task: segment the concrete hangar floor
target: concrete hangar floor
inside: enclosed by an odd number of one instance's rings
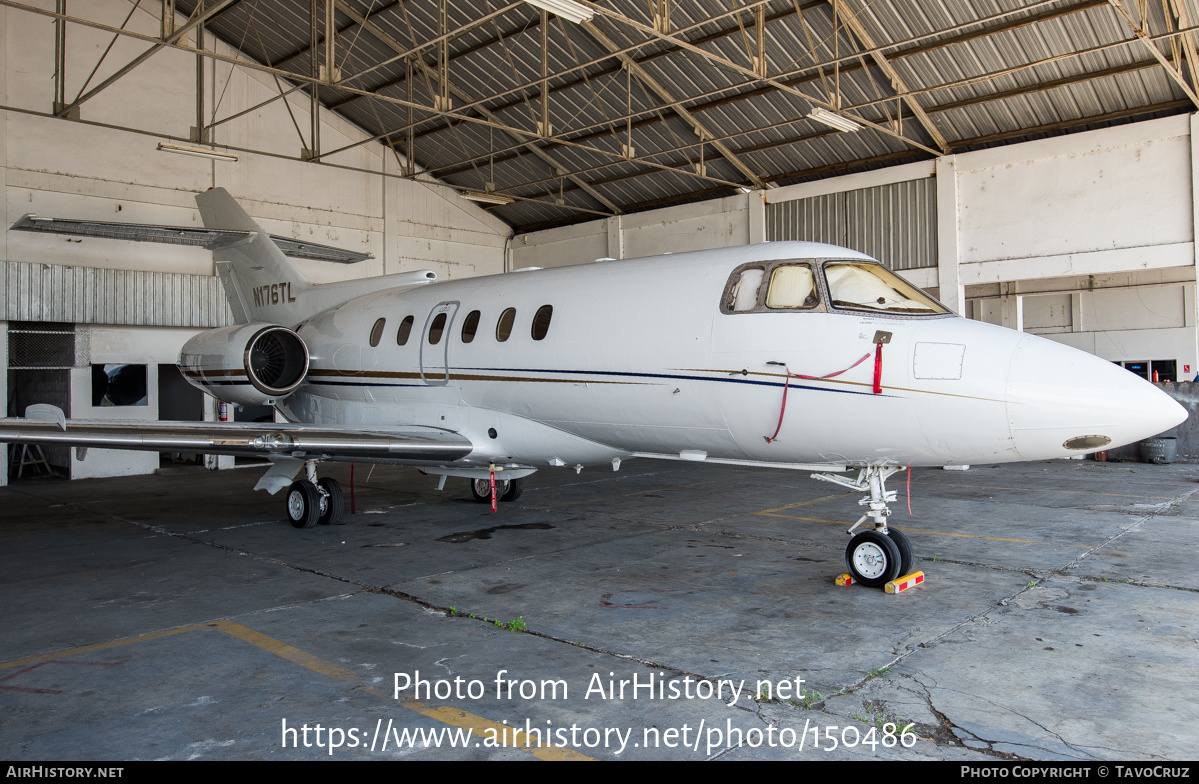
[[[0,490],[0,577],[6,592],[0,622],[0,753],[11,761],[94,759],[557,759],[1080,759],[1184,760],[1199,757],[1199,598],[1194,556],[1199,539],[1199,466],[1065,461],[914,473],[910,517],[901,481],[894,520],[911,538],[928,582],[898,595],[833,582],[843,567],[844,522],[857,516],[855,498],[795,473],[630,460],[620,472],[541,471],[526,481],[525,495],[494,513],[473,501],[463,479],[438,492],[435,479],[408,469],[356,466],[356,512],[340,526],[295,530],[282,521],[282,498],[249,491],[254,478],[244,471],[81,481],[33,480]],[[326,468],[349,489],[349,465]]]

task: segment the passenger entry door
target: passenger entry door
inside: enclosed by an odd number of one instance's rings
[[[449,380],[449,350],[452,326],[460,303],[456,301],[441,302],[433,308],[426,320],[421,336],[420,361],[421,378],[428,386],[445,386]]]

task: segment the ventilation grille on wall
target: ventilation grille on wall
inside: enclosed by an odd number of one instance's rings
[[[8,328],[8,367],[12,370],[45,369],[71,369],[75,364],[75,324],[26,322],[10,322]]]

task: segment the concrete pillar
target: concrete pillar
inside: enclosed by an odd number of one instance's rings
[[[4,263],[9,257],[7,250],[8,228],[13,221],[9,219],[6,176],[8,167],[7,146],[7,112],[0,112],[0,263]],[[7,390],[8,359],[7,322],[0,320],[0,395],[4,408],[3,415],[7,417],[8,388]],[[6,486],[8,482],[8,445],[0,445],[0,486]],[[0,15],[0,41],[7,41],[7,22],[8,12],[6,8]],[[7,57],[0,55],[0,85],[7,85]]]
[[[624,259],[624,251],[623,216],[618,215],[606,219],[607,235],[607,256],[613,259]]]
[[[747,202],[748,228],[748,244],[758,244],[766,241],[766,219],[765,214],[766,190],[755,190],[745,194]]]
[[[1002,283],[1001,287],[1002,295],[1000,299],[1000,307],[1001,325],[1017,331],[1023,332],[1023,297],[1015,291],[1015,283]]]
[[[958,192],[955,165],[956,156],[946,156],[937,159],[935,167],[937,199],[938,251],[938,284],[940,301],[956,313],[963,314],[966,300],[959,269],[958,202]]]
[[[6,178],[8,165],[7,148],[7,140],[8,112],[0,111],[0,262],[10,258],[7,250],[8,228],[16,219],[9,216]],[[0,42],[7,42],[7,17],[11,12],[6,9],[0,16]],[[0,54],[0,85],[8,86],[7,75],[7,57]]]
[[[1189,117],[1192,200],[1192,245],[1195,261],[1196,277],[1199,281],[1199,113],[1192,113]],[[1192,355],[1199,362],[1199,328],[1191,326],[1191,340],[1194,347]],[[1191,319],[1196,315],[1194,309],[1196,305],[1194,300],[1199,300],[1199,297],[1193,297],[1186,324],[1191,325]],[[1180,366],[1177,371],[1180,379],[1189,373]],[[1197,370],[1196,365],[1192,365],[1191,371]]]
[[[0,322],[0,397],[3,401],[4,409],[4,416],[8,415],[7,409],[8,399],[7,379],[8,371],[8,359],[7,350],[8,346],[7,335],[7,322]],[[0,486],[6,486],[8,482],[8,461],[9,445],[4,444],[0,446]],[[4,14],[0,14],[1,20]]]

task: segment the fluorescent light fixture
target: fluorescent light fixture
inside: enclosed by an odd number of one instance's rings
[[[828,126],[842,132],[854,132],[862,129],[862,125],[848,118],[816,106],[806,117]]]
[[[595,13],[587,7],[573,0],[525,0],[528,4],[547,11],[575,24],[580,24],[585,21],[590,21]]]
[[[235,154],[220,152],[203,148],[160,142],[157,147],[158,150],[222,161],[236,162],[239,158]]]
[[[515,201],[512,197],[491,193],[472,191],[462,191],[460,194],[461,198],[471,201],[485,204],[504,205],[511,204]]]
[[[740,193],[747,194],[751,192],[751,188],[744,186],[736,186],[736,190]]]

